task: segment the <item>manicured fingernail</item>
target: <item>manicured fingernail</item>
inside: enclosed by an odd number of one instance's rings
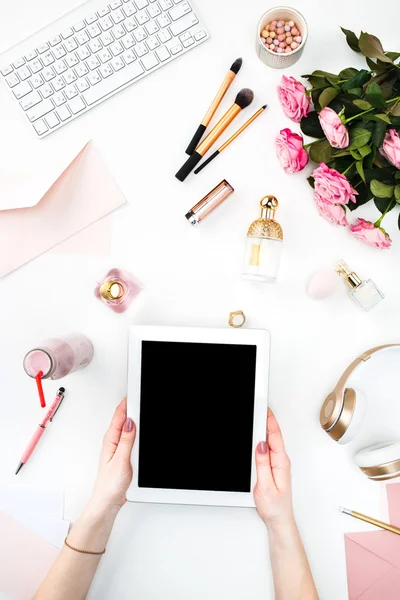
[[[257,447],[259,453],[264,454],[266,454],[268,451],[268,447],[266,442],[264,441],[260,441]]]
[[[131,432],[133,428],[133,421],[131,418],[127,418],[124,425],[124,431],[127,432]]]

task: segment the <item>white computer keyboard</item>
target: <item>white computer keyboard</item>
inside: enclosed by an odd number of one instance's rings
[[[209,36],[194,9],[191,1],[183,0],[113,0],[108,4],[96,4],[96,11],[83,15],[80,7],[44,30],[15,47],[0,58],[0,73],[3,80],[39,137],[44,137],[122,89],[142,78],[205,41]],[[56,29],[62,23],[63,29]]]

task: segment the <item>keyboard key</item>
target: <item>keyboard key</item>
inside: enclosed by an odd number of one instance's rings
[[[98,38],[94,38],[96,39],[91,40],[89,44],[88,45],[92,53],[95,53],[102,49],[102,45],[100,39]]]
[[[90,56],[90,51],[87,46],[83,46],[77,50],[77,54],[80,59],[83,60],[84,60]]]
[[[19,78],[16,73],[12,73],[5,78],[5,79],[9,87],[14,87],[20,82]]]
[[[159,28],[155,21],[151,21],[145,25],[145,28],[146,30],[149,35],[153,35],[155,33],[159,30]]]
[[[98,24],[96,23],[94,23],[87,28],[87,30],[91,38],[93,38],[101,34],[101,30]]]
[[[118,71],[126,66],[124,62],[120,56],[117,57],[112,59],[111,64],[114,70],[114,71]]]
[[[188,2],[185,1],[180,4],[169,11],[169,15],[172,20],[175,21],[179,19],[185,15],[191,12],[191,7]]]
[[[54,102],[57,107],[65,103],[66,102],[66,98],[63,92],[57,92],[53,97]]]
[[[71,52],[77,48],[79,46],[73,37],[68,39],[64,42],[64,46],[67,51],[67,52]]]
[[[13,65],[15,69],[16,69],[24,65],[25,63],[25,59],[22,57],[13,62]]]
[[[42,74],[45,80],[48,81],[55,78],[56,74],[53,68],[54,67],[47,67],[43,72]]]
[[[122,4],[121,0],[113,0],[109,5],[110,8],[114,10],[121,6]]]
[[[147,44],[150,50],[154,50],[156,48],[160,46],[159,40],[154,36],[147,40]]]
[[[66,55],[66,51],[63,45],[59,45],[53,48],[53,54],[55,58],[55,59],[59,59]]]
[[[20,99],[25,96],[32,91],[32,89],[30,85],[27,81],[24,81],[12,88],[14,94],[17,99]]]
[[[42,60],[44,66],[47,66],[55,62],[54,56],[53,56],[52,52],[48,51],[41,56],[41,60]]]
[[[78,95],[78,92],[75,86],[74,85],[70,85],[66,87],[64,91],[68,99],[71,99]]]
[[[135,43],[133,36],[130,34],[128,34],[122,38],[121,41],[125,48],[126,49],[128,49],[132,47]]]
[[[149,21],[149,17],[145,11],[143,11],[138,13],[137,12],[136,17],[135,17],[139,25],[142,25]]]
[[[44,84],[44,81],[41,75],[42,74],[34,74],[30,79],[30,81],[32,85],[35,89],[39,87]]]
[[[26,96],[21,100],[20,105],[24,111],[25,111],[32,107],[38,103],[41,102],[42,99],[40,95],[37,91],[33,91],[28,95]]]
[[[43,65],[38,57],[37,59],[33,59],[30,63],[30,67],[32,71],[34,74],[43,69]]]
[[[58,35],[56,36],[54,36],[49,42],[51,46],[55,46],[59,44],[62,40],[60,36]]]
[[[159,4],[164,11],[168,10],[169,8],[173,7],[173,2],[170,0],[159,0]]]
[[[157,2],[155,2],[155,3],[148,7],[147,11],[150,17],[150,18],[154,19],[155,18],[161,14],[161,10]]]
[[[148,6],[148,1],[146,0],[135,0],[135,3],[138,9],[140,10]]]
[[[134,33],[135,39],[138,41],[136,42],[140,42],[147,38],[147,35],[145,31],[142,27],[139,27]]]
[[[13,69],[14,68],[10,65],[7,65],[1,69],[1,72],[3,76],[7,76],[8,74],[12,73]]]
[[[72,28],[68,28],[64,31],[63,31],[61,35],[62,35],[63,39],[66,39],[74,35],[72,34],[74,33]]]
[[[49,113],[45,118],[45,120],[47,124],[50,128],[52,128],[56,127],[59,123],[60,122],[55,112],[51,113]]]
[[[109,14],[110,10],[107,6],[97,11],[97,13],[100,18],[105,16],[105,15]]]
[[[46,42],[38,46],[37,50],[39,54],[45,53],[47,49],[48,51],[49,46],[50,45]]]
[[[74,25],[74,28],[75,32],[78,32],[85,28],[86,26],[85,22],[82,20],[80,21]]]
[[[122,56],[126,64],[129,64],[135,61],[136,60],[136,56],[132,50],[128,50],[122,54]]]
[[[112,19],[115,24],[117,24],[124,20],[126,18],[120,8],[116,10],[114,10],[111,14]]]
[[[76,114],[80,112],[86,108],[86,106],[83,101],[80,97],[75,98],[69,102],[67,106],[69,107],[73,114]]]
[[[191,36],[190,38],[186,40],[183,42],[183,46],[186,48],[194,44],[194,40]]]
[[[47,98],[53,95],[54,91],[50,83],[47,83],[41,87],[40,91],[43,97],[43,98]]]
[[[90,25],[94,23],[98,18],[96,14],[91,14],[93,15],[88,16],[85,20],[88,25]]]
[[[135,47],[135,51],[138,56],[141,57],[145,55],[148,51],[148,50],[145,44],[143,43],[138,43]]]
[[[98,55],[102,63],[106,63],[107,61],[112,59],[112,55],[109,51],[108,49],[103,49]]]
[[[65,121],[72,116],[67,106],[63,105],[56,110],[58,117],[62,120],[60,121]]]
[[[162,44],[170,40],[172,36],[171,35],[167,29],[163,30],[158,33],[158,37],[160,41]]]
[[[132,18],[126,19],[124,22],[125,29],[129,32],[130,32],[137,28],[138,26],[133,17]]]
[[[110,64],[108,62],[100,67],[99,71],[104,79],[112,75],[113,74],[113,70]]]
[[[44,119],[39,119],[34,125],[34,127],[39,136],[40,135],[41,135],[48,131],[48,127],[44,121],[42,120]]]
[[[60,77],[56,77],[52,82],[52,84],[55,90],[58,91],[65,87],[65,82],[63,78],[59,76]]]
[[[70,70],[68,70],[64,75],[64,79],[66,83],[66,84],[70,84],[76,81],[77,77],[72,69]]]
[[[177,44],[177,45],[171,48],[171,51],[172,55],[176,55],[177,54],[183,50],[183,48],[181,44]]]
[[[157,56],[161,62],[162,62],[170,58],[170,54],[167,48],[165,47],[161,47],[156,50],[156,52]]]
[[[75,73],[76,73],[78,77],[82,77],[88,73],[88,69],[85,63],[79,63],[75,68]]]
[[[101,83],[83,93],[82,95],[85,101],[89,106],[93,104],[124,85],[132,81],[141,75],[144,71],[140,63],[136,61],[120,71],[115,73],[113,77],[102,81]]]
[[[65,59],[65,61],[70,68],[71,68],[80,62],[76,54],[74,53],[70,53],[72,54],[67,55]]]
[[[171,21],[167,14],[162,14],[161,16],[157,18],[157,21],[160,27],[163,28],[167,26],[171,23]]]
[[[26,114],[29,120],[29,121],[33,122],[37,120],[54,109],[54,106],[50,99],[45,99],[26,111]]]
[[[31,76],[31,72],[29,68],[26,66],[22,66],[17,72],[22,82],[23,81],[27,79]]]
[[[101,81],[101,77],[97,70],[88,75],[88,80],[90,81],[91,85],[95,85],[99,83]]]
[[[112,43],[114,42],[114,38],[111,32],[106,32],[102,34],[99,39],[100,39],[103,45],[103,46],[107,46]]]
[[[173,36],[178,36],[186,30],[198,23],[198,19],[194,13],[190,13],[189,15],[185,16],[177,22],[171,24],[170,30]]]
[[[120,43],[121,42],[116,42],[109,47],[113,55],[116,56],[120,54],[124,51],[124,49]]]
[[[199,41],[206,37],[207,34],[206,33],[204,30],[200,30],[202,31],[197,32],[194,37],[195,37],[196,41]]]
[[[66,71],[68,67],[67,66],[64,60],[58,60],[54,65],[54,67],[56,71],[56,73],[60,75],[61,74]]]
[[[179,37],[179,39],[182,43],[191,38],[191,33],[189,32],[187,32],[183,34]]]
[[[81,31],[76,35],[76,39],[78,43],[80,46],[88,42],[90,39],[86,31]]]
[[[76,85],[78,89],[81,93],[86,90],[90,87],[88,82],[86,78],[84,77],[77,81]]]
[[[36,50],[32,50],[32,51],[26,54],[25,57],[26,61],[28,61],[28,62],[33,59],[37,57],[37,53]]]
[[[124,5],[122,11],[123,9],[123,11],[127,18],[135,13],[136,13],[136,9],[133,3],[134,2],[129,1]]]
[[[117,40],[125,36],[126,32],[122,24],[118,25],[116,25],[112,30],[112,32],[116,40]]]
[[[110,17],[108,16],[106,16],[99,21],[101,27],[103,31],[107,31],[108,29],[112,28],[114,24]]]
[[[150,53],[146,55],[141,59],[142,63],[146,70],[149,70],[153,68],[160,63],[154,53]]]

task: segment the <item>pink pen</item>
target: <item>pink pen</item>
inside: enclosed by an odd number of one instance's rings
[[[41,424],[39,424],[28,445],[22,457],[18,467],[15,474],[18,474],[20,470],[30,457],[37,444],[41,438],[43,434],[48,423],[52,421],[64,398],[65,392],[65,388],[61,387],[58,391],[57,395]]]

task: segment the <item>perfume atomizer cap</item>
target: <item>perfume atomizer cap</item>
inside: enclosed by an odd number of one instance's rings
[[[234,192],[234,188],[225,180],[223,180],[194,206],[189,211],[185,216],[191,225],[195,226],[199,223],[209,214],[213,211],[227,198]]]

